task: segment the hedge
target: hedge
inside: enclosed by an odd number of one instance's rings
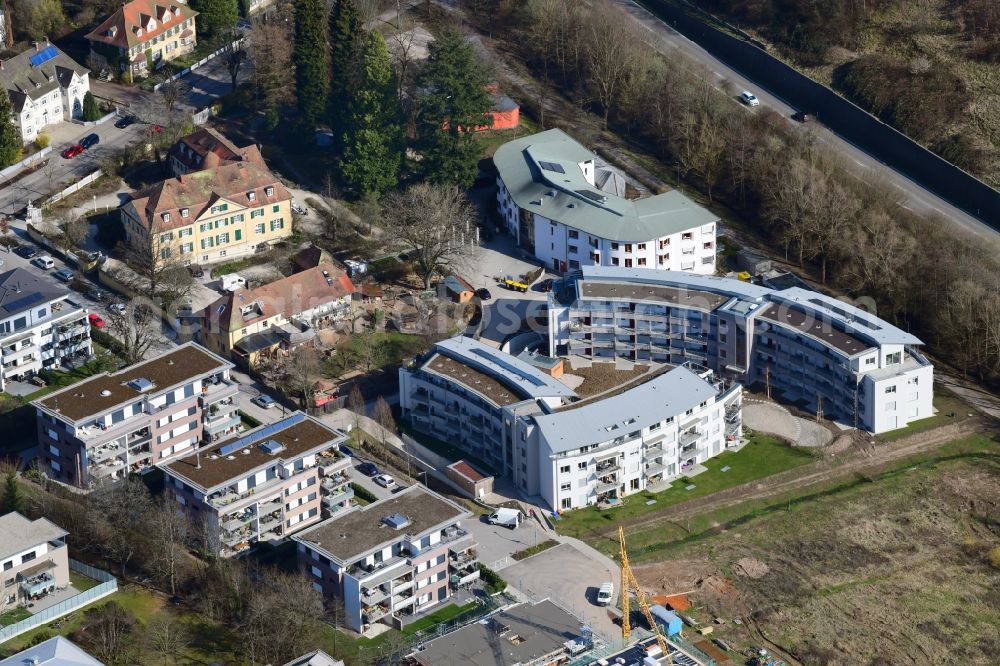
[[[481,578],[485,582],[487,592],[491,595],[499,594],[505,591],[507,587],[507,582],[501,578],[499,574],[480,562],[478,566]]]
[[[354,491],[356,497],[366,502],[371,503],[376,501],[377,497],[372,492],[365,488],[354,482],[350,482],[350,486]]]

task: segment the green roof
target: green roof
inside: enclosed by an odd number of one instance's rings
[[[636,200],[630,200],[602,190],[593,184],[595,155],[560,130],[553,129],[506,143],[497,150],[494,159],[500,177],[514,202],[521,208],[594,236],[613,241],[630,242],[645,242],[719,221],[718,216],[695,203],[676,190]],[[589,181],[581,165],[588,162],[590,175]]]

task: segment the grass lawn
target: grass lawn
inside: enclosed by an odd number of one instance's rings
[[[388,331],[382,331],[373,334],[372,342],[381,350],[371,370],[379,370],[388,366],[399,365],[405,359],[428,349],[429,345],[427,339],[421,336]],[[330,372],[335,376],[340,376],[351,370],[359,367],[366,362],[362,345],[362,340],[357,337],[353,337],[337,348],[337,353],[330,362]]]
[[[8,626],[14,624],[30,617],[31,613],[26,608],[16,608],[0,613],[0,626]]]
[[[476,603],[473,602],[462,606],[454,604],[449,604],[403,628],[402,633],[407,636],[411,636],[429,629],[438,624],[449,621],[470,610],[476,607]]]
[[[794,448],[773,438],[759,435],[751,435],[750,443],[738,452],[725,452],[703,463],[709,470],[693,478],[675,480],[668,489],[657,493],[643,492],[628,496],[620,507],[602,510],[595,507],[590,507],[569,512],[555,522],[556,529],[562,534],[583,538],[592,532],[605,529],[611,524],[662,509],[684,501],[712,494],[721,490],[762,478],[814,461],[813,454],[805,450]],[[689,485],[695,485],[691,491],[684,489]],[[724,467],[730,467],[727,472],[720,471]],[[651,500],[655,500],[655,504],[646,504]]]
[[[878,435],[877,438],[882,441],[889,442],[914,434],[922,432],[950,423],[956,423],[969,417],[969,414],[975,413],[975,409],[969,406],[965,401],[946,389],[935,387],[935,393],[933,403],[937,413],[932,416],[916,421],[900,429]],[[948,415],[952,413],[956,414],[954,418]]]
[[[78,572],[70,570],[70,581],[73,587],[80,592],[83,592],[99,585],[100,582]]]

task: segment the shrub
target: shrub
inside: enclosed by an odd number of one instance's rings
[[[101,118],[101,113],[96,101],[92,93],[88,91],[84,96],[83,105],[83,119],[86,121],[95,121]]]
[[[480,573],[481,579],[485,582],[486,586],[487,592],[492,595],[501,593],[505,591],[507,587],[507,582],[502,579],[498,573],[481,563],[478,566]]]
[[[354,491],[356,497],[366,502],[371,503],[376,501],[377,497],[370,491],[356,483],[352,482],[350,486]]]
[[[51,142],[50,137],[44,133],[40,133],[36,138],[34,143],[36,147],[40,150],[45,148],[49,146]]]

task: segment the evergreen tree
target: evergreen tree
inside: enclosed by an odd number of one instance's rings
[[[347,105],[362,77],[362,56],[365,46],[363,23],[353,0],[335,0],[329,19],[329,31],[331,78],[330,95],[329,124],[335,135],[340,136],[341,132],[346,129],[344,125],[348,112]]]
[[[295,41],[293,49],[293,62],[295,69],[299,109],[303,128],[311,132],[326,113],[329,90],[329,73],[327,63],[325,7],[325,0],[296,0],[295,9]]]
[[[425,175],[432,182],[468,187],[474,180],[480,149],[472,129],[491,123],[487,113],[491,106],[491,98],[486,88],[489,82],[485,67],[478,59],[473,47],[456,30],[448,30],[430,46],[429,56],[421,78],[422,95],[419,100],[418,130]]]
[[[341,180],[361,195],[377,195],[397,185],[403,152],[401,114],[392,64],[386,43],[380,34],[374,31],[369,35],[364,52],[358,86],[348,101],[342,137],[343,153],[340,163]]]
[[[88,121],[93,121],[97,120],[101,117],[101,113],[96,101],[92,93],[89,90],[84,97],[82,109],[83,120]]]
[[[18,161],[21,157],[23,146],[20,132],[13,120],[13,108],[7,91],[5,87],[0,86],[0,168],[8,166]]]
[[[7,470],[5,476],[5,488],[1,503],[0,501],[0,516],[14,511],[23,512],[24,504],[24,500],[17,477],[16,466],[10,465]]]
[[[235,26],[239,18],[239,7],[238,0],[191,0],[191,7],[200,13],[197,18],[197,28],[199,33],[212,37],[224,35]]]

